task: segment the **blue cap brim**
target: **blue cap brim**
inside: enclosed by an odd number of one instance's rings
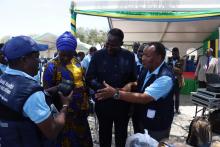
[[[48,49],[49,48],[48,45],[42,44],[37,44],[37,48],[35,48],[37,52],[38,51],[44,51]]]

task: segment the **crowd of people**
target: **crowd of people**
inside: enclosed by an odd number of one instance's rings
[[[25,36],[18,36],[14,37],[1,46],[0,63],[1,74],[0,79],[0,146],[7,147],[20,147],[27,146],[38,147],[42,146],[53,147],[92,147],[93,145],[90,128],[87,118],[89,114],[89,98],[92,95],[95,105],[95,114],[97,115],[99,126],[99,141],[101,147],[111,147],[112,141],[112,129],[114,125],[115,143],[115,147],[124,147],[126,143],[128,122],[132,118],[135,133],[144,133],[146,129],[149,135],[156,140],[159,141],[169,138],[172,122],[174,117],[174,113],[180,114],[179,106],[180,90],[184,85],[183,72],[183,61],[180,57],[178,48],[173,48],[171,60],[167,63],[165,62],[166,52],[165,46],[161,42],[139,43],[135,42],[133,46],[133,53],[127,50],[122,48],[124,35],[120,29],[114,28],[108,32],[105,45],[102,49],[97,51],[96,47],[91,47],[87,55],[80,54],[76,52],[77,44],[77,40],[70,32],[66,32],[59,36],[56,41],[57,55],[45,64],[42,79],[42,85],[35,77],[38,72],[40,60],[39,59],[39,52],[47,49],[38,45],[31,37]],[[197,71],[199,71],[205,62],[202,57],[199,62]],[[211,71],[212,65],[208,64],[205,70]],[[209,63],[214,63],[213,59],[207,56]],[[200,84],[202,84],[201,78],[198,76]]]

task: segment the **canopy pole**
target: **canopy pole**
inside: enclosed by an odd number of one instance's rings
[[[218,46],[217,57],[216,57],[218,60],[218,75],[220,72],[219,68],[220,70],[220,61],[219,63],[220,59],[220,26],[218,29],[219,36],[218,41],[215,42],[219,45]]]
[[[74,2],[72,1],[70,10],[71,16],[71,32],[75,37],[76,35],[76,18],[77,14],[74,10]]]

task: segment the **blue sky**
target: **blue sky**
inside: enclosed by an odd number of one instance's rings
[[[0,20],[1,18],[0,25],[0,37],[7,35],[17,35],[38,34],[42,34],[48,32],[58,35],[67,30],[70,30],[70,13],[69,11],[71,0],[0,0]],[[109,26],[106,18],[100,17],[89,16],[81,15],[77,15],[77,27],[91,28],[95,28],[101,30],[108,30]]]

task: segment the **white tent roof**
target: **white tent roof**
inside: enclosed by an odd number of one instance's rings
[[[217,30],[220,25],[220,0],[201,0],[197,1],[189,0],[75,0],[72,6],[73,12],[80,14],[84,14],[91,15],[108,17],[110,28],[118,28],[122,29],[125,35],[124,40],[125,44],[131,44],[135,41],[144,42],[157,41],[161,41],[166,47],[171,48],[176,46],[185,51],[190,48],[196,48],[200,47],[205,39],[210,36],[212,32]]]
[[[220,25],[220,19],[214,20],[193,21],[187,22],[154,22],[138,21],[134,21],[122,19],[116,19],[110,18],[109,20],[111,28],[119,28],[123,30],[124,34],[124,44],[131,45],[134,41],[143,42],[161,41],[166,47],[172,49],[173,47],[177,47],[180,49],[180,53],[181,55],[185,55],[187,51],[187,49],[192,48],[198,48],[202,46],[205,39],[210,36],[212,32],[216,30]]]
[[[173,47],[177,47],[180,49],[180,53],[181,55],[185,55],[187,51],[187,49],[194,48],[198,48],[202,46],[205,39],[210,36],[212,32],[216,31],[220,25],[220,20],[218,19],[198,21],[180,22],[158,22],[140,21],[136,21],[123,19],[119,19],[109,18],[109,23],[111,28],[120,28],[124,33],[124,44],[131,45],[134,41],[143,42],[161,41],[166,47],[172,49]],[[201,50],[199,54],[201,54]]]
[[[133,11],[140,11],[144,12],[151,11],[199,11],[213,9],[219,9],[220,5],[219,0],[168,0],[74,0],[74,6],[76,10],[108,10]]]
[[[116,19],[110,18],[110,23],[111,28],[118,28],[122,29],[125,34],[124,42],[128,44],[130,44],[134,42],[135,41],[145,42],[154,41],[160,41],[164,43],[194,43],[196,44],[201,43],[214,31],[220,26],[220,19],[214,20],[193,21],[187,22],[154,22],[138,21],[134,21],[123,19]]]

